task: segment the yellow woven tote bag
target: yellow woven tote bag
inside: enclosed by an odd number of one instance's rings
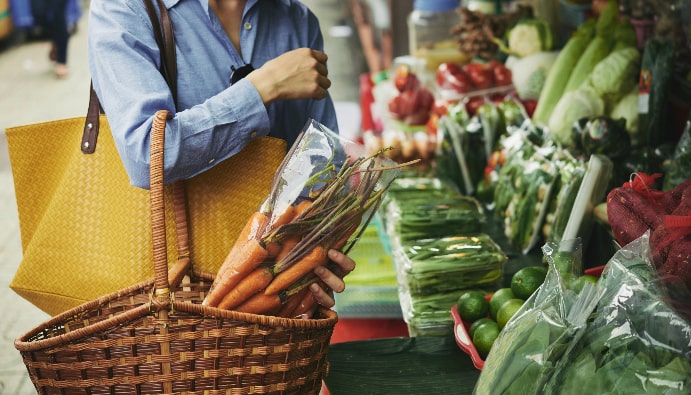
[[[18,207],[23,254],[22,260],[10,286],[17,293],[50,315],[55,315],[65,310],[150,277],[152,264],[150,214],[148,191],[131,186],[117,151],[105,116],[101,115],[97,150],[92,154],[83,154],[80,147],[85,118],[75,118],[10,128],[6,132]],[[272,179],[286,152],[286,144],[283,140],[266,137],[254,141],[238,154],[221,163],[209,171],[187,181],[189,211],[190,243],[196,268],[215,273],[225,257],[248,216],[257,209],[269,191]],[[175,240],[169,240],[169,255],[176,254]],[[174,225],[171,210],[168,223]],[[177,257],[171,255],[168,262],[175,262]]]

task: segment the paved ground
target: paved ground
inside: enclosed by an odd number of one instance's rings
[[[48,58],[48,43],[40,41],[26,41],[3,49],[0,53],[0,302],[0,378],[0,395],[26,395],[35,393],[18,353],[13,346],[14,339],[46,320],[48,316],[15,294],[8,286],[21,259],[21,246],[13,183],[7,150],[5,129],[14,126],[69,117],[83,116],[86,110],[90,77],[86,60],[86,28],[87,18],[82,18],[70,43],[69,56],[70,77],[62,80],[54,79],[52,72],[52,65]],[[354,133],[358,127],[358,75],[363,63],[363,57],[353,36],[343,35],[349,31],[341,26],[349,21],[345,8],[346,0],[313,0],[304,2],[312,8],[320,19],[325,36],[325,48],[330,57],[330,77],[333,82],[332,93],[339,112],[339,120],[345,133]]]

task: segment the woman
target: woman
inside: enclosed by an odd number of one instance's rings
[[[160,72],[160,56],[150,21],[143,0],[92,0],[88,28],[89,62],[94,88],[109,119],[111,129],[132,184],[144,188],[149,186],[149,157],[148,140],[153,114],[162,108],[175,114],[167,124],[164,177],[168,182],[193,177],[238,152],[251,140],[268,135],[284,139],[291,145],[309,118],[313,118],[333,130],[337,130],[335,110],[327,91],[331,83],[327,77],[326,56],[322,51],[323,40],[317,18],[297,0],[165,0],[175,34],[177,59],[177,104]],[[338,274],[321,267],[314,271],[335,292],[342,292],[345,286],[342,277],[353,269],[356,264],[342,253],[331,249],[328,257],[340,267]],[[334,305],[334,297],[313,283],[312,291],[316,301],[328,308]]]

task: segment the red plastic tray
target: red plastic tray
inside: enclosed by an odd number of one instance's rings
[[[469,329],[470,325],[461,318],[457,308],[457,304],[454,304],[451,309],[451,313],[454,323],[454,335],[456,342],[461,349],[470,356],[474,366],[481,371],[484,365],[484,360],[480,355],[472,342],[472,340],[469,335]],[[491,294],[486,296],[488,300],[492,296]]]
[[[455,304],[451,309],[451,313],[454,323],[454,335],[456,342],[461,349],[470,356],[474,365],[478,370],[482,370],[484,366],[484,359],[480,356],[471,339],[468,332],[470,326],[467,322],[463,321],[457,309],[457,304]],[[584,274],[592,275],[599,278],[605,266],[603,265],[584,270]],[[491,299],[492,293],[485,296],[487,300]]]

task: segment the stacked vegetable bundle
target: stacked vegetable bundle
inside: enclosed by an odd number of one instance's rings
[[[292,317],[307,313],[315,304],[308,286],[321,280],[312,273],[317,266],[328,264],[327,250],[332,249],[348,251],[357,240],[358,233],[369,221],[400,166],[378,155],[370,156],[363,155],[364,148],[344,140],[315,121],[311,121],[283,162],[275,177],[270,193],[258,211],[251,216],[218,272],[208,294],[204,300],[205,305],[244,312]]]
[[[453,321],[448,312],[461,294],[469,289],[496,290],[503,277],[503,265],[507,258],[497,244],[483,230],[486,218],[480,203],[474,198],[462,195],[449,183],[433,178],[400,178],[395,180],[382,207],[382,214],[399,282],[399,297],[404,319],[408,324],[411,335],[444,335],[452,332]]]

